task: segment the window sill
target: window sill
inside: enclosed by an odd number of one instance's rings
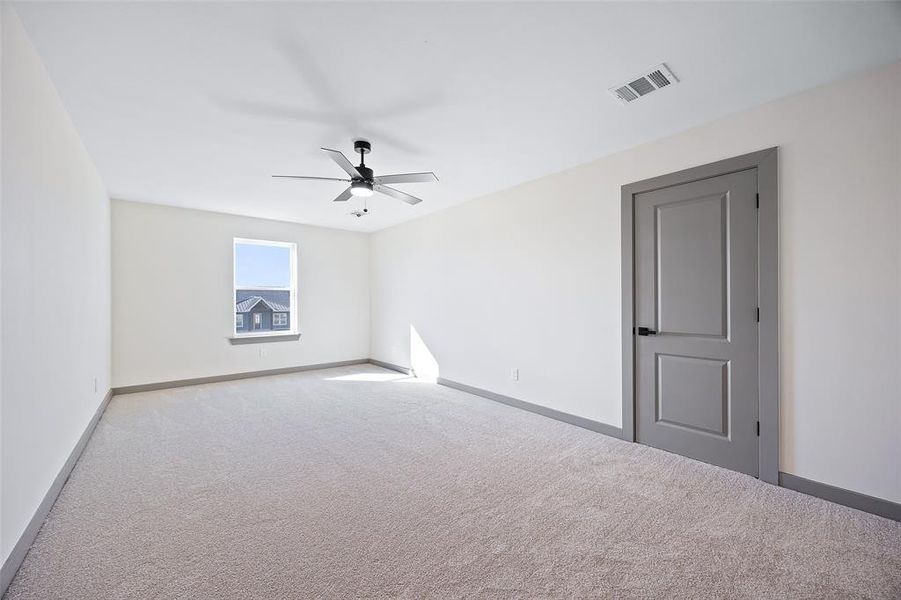
[[[299,340],[300,333],[280,332],[268,332],[270,333],[255,334],[251,333],[229,337],[229,342],[233,345],[249,344],[258,343],[276,342],[295,341]]]

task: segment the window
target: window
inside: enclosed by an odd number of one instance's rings
[[[235,317],[234,336],[239,337],[253,337],[296,333],[297,315],[296,276],[296,243],[234,238],[234,281],[233,298]],[[244,313],[251,313],[248,332],[244,317]]]

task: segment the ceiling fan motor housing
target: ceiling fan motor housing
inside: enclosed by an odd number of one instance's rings
[[[363,166],[357,166],[356,169],[361,175],[363,180],[372,182],[374,175],[373,170],[367,167]]]

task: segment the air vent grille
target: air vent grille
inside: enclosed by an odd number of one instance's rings
[[[615,94],[622,100],[626,102],[629,102],[638,98],[639,97],[631,88],[627,86],[623,86],[615,90]]]
[[[647,76],[658,88],[663,87],[670,84],[670,82],[663,73],[659,70],[655,70]]]
[[[629,87],[631,87],[639,96],[643,96],[655,90],[655,86],[647,79],[644,76],[629,83]]]
[[[624,104],[632,102],[643,96],[679,81],[665,64],[660,64],[639,77],[635,78],[627,83],[609,89],[610,93]]]

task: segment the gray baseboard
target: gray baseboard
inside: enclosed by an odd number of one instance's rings
[[[92,434],[108,405],[113,395],[113,391],[109,390],[92,417],[64,464],[62,468],[55,478],[25,529],[0,569],[0,597],[3,596],[23,562],[32,544],[87,444]]]
[[[622,439],[622,429],[614,426],[560,411],[525,401],[439,377],[436,383],[452,388],[521,409],[612,437]]]
[[[789,489],[880,516],[897,521],[901,521],[901,504],[879,498],[822,483],[787,473],[779,472],[779,486]]]
[[[411,376],[414,374],[411,368],[399,366],[394,364],[375,359],[370,358],[368,362],[374,365],[387,369],[392,370]]]
[[[298,372],[364,364],[371,362],[368,358],[290,367],[229,374],[170,381],[126,386],[113,388],[113,394],[118,395],[175,388],[180,387],[245,379],[266,376],[286,374]]]

